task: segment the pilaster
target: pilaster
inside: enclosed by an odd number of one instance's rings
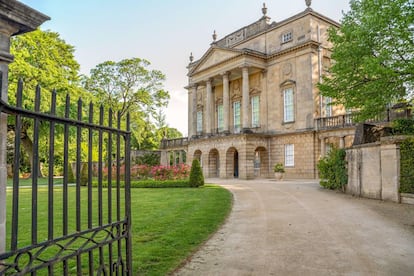
[[[207,81],[206,79],[206,104],[205,113],[203,117],[206,119],[206,134],[209,135],[212,133],[212,121],[213,111],[212,113],[213,107],[213,103],[212,96],[213,98],[212,91],[212,79],[208,79]]]
[[[226,72],[222,75],[223,79],[223,121],[224,127],[223,131],[226,133],[229,133],[230,126],[229,126],[230,106],[230,102],[229,83],[229,72]]]
[[[242,67],[242,129],[245,130],[249,128],[249,88],[250,90],[249,83],[249,70],[247,66],[243,66],[245,67]]]

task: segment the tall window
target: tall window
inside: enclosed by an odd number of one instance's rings
[[[259,113],[260,115],[259,102],[259,96],[255,96],[251,98],[251,102],[252,118],[252,127],[258,127],[260,126]]]
[[[284,102],[284,122],[293,122],[294,120],[294,101],[293,88],[288,88],[283,90]]]
[[[332,108],[331,101],[332,103],[332,98],[328,97],[324,97],[325,105],[325,116],[328,117],[332,116]]]
[[[293,167],[294,165],[294,145],[292,144],[286,144],[285,147],[285,166],[289,167]]]
[[[233,112],[234,130],[235,132],[239,132],[240,130],[241,125],[240,120],[241,119],[240,112],[240,101],[238,101],[233,103]]]
[[[202,111],[197,111],[197,133],[201,133],[203,129],[203,115]]]
[[[223,131],[224,127],[224,122],[223,109],[223,105],[221,104],[217,106],[217,123],[218,131]]]

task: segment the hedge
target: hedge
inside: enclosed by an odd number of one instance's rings
[[[413,138],[409,138],[403,141],[400,145],[400,193],[414,193],[414,136]]]
[[[155,180],[149,179],[147,180],[131,181],[130,186],[131,184],[131,188],[177,188],[190,187],[189,181],[187,179],[183,180]],[[99,181],[95,180],[92,182],[92,186],[96,187],[98,186],[98,182]],[[103,187],[107,187],[108,186],[108,182],[107,181],[103,181],[102,185]],[[125,183],[121,180],[120,185],[123,189]],[[116,181],[112,181],[112,187],[116,187]]]
[[[317,165],[319,173],[320,179],[320,185],[325,188],[330,189],[340,189],[344,190],[344,188],[347,183],[348,178],[347,175],[346,163],[345,159],[346,153],[344,149],[332,148],[328,154],[324,158],[319,161]]]

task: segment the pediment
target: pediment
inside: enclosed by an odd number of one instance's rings
[[[239,55],[243,52],[242,51],[237,49],[226,49],[214,47],[210,48],[198,62],[198,63],[191,73],[193,74],[199,71],[201,71],[208,68],[220,63],[226,60],[230,59]]]

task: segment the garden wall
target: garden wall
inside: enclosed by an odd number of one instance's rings
[[[353,195],[369,198],[393,201],[394,202],[401,202],[399,190],[400,186],[399,180],[400,178],[400,151],[398,143],[401,141],[401,138],[391,137],[384,137],[378,142],[354,146],[346,151],[346,157],[348,164],[348,182],[346,192]]]

